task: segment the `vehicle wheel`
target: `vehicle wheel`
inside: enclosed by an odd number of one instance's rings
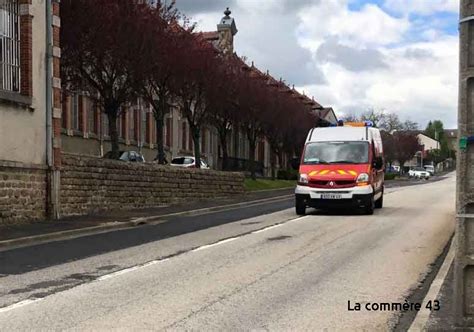
[[[369,204],[366,206],[364,211],[366,215],[372,215],[374,213],[375,203],[373,197],[372,197]]]
[[[304,200],[300,198],[296,198],[295,202],[295,206],[296,214],[298,215],[302,215],[302,216],[306,214],[306,205]]]
[[[382,195],[379,199],[375,201],[375,208],[380,209],[383,207],[383,192]]]

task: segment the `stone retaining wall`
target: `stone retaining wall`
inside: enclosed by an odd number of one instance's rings
[[[61,216],[95,213],[112,209],[122,209],[149,208],[180,201],[227,196],[244,193],[244,176],[240,173],[233,173],[208,170],[188,169],[176,167],[124,162],[76,155],[63,154],[62,162],[60,198]]]
[[[16,162],[0,161],[0,225],[40,220],[46,218],[47,204],[47,176],[46,167],[36,165],[20,163]]]

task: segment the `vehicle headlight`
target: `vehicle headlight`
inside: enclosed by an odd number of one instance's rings
[[[308,184],[308,175],[306,174],[301,174],[300,173],[298,182],[301,184]]]
[[[366,173],[363,173],[359,174],[356,180],[356,183],[360,185],[365,184],[363,185],[368,184],[369,180],[369,175]]]

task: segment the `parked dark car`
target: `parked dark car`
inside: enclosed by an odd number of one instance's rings
[[[119,160],[131,162],[145,162],[145,159],[143,155],[138,152],[134,151],[119,151],[119,156],[120,154]],[[112,156],[112,151],[108,151],[104,156],[104,158],[109,159],[113,159]]]

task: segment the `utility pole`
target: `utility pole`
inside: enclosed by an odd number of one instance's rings
[[[474,132],[474,0],[461,0],[459,29],[460,35],[459,97],[458,110],[459,149],[457,167],[456,207],[457,211],[456,222],[456,234],[455,243],[456,247],[455,266],[455,286],[456,324],[461,327],[474,327],[474,146],[472,139]]]

